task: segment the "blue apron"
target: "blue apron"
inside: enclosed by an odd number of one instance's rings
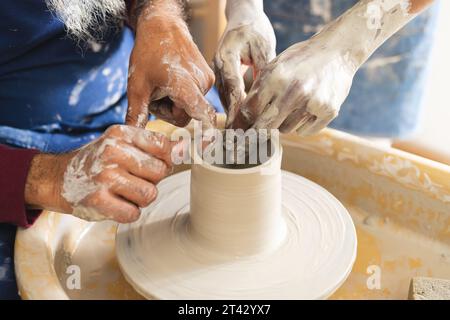
[[[439,7],[437,3],[401,30],[376,51],[369,61],[356,74],[351,91],[338,116],[331,125],[335,128],[360,135],[391,138],[408,136],[414,133],[418,126],[424,85],[428,71],[430,52],[433,42],[434,29]],[[325,24],[338,16],[355,4],[358,0],[264,0],[265,10],[275,29],[277,40],[277,51],[281,52],[292,44],[308,39]]]

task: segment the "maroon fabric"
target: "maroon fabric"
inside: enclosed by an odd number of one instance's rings
[[[21,227],[27,227],[31,226],[40,214],[42,210],[27,210],[25,204],[24,194],[27,175],[32,158],[39,152],[36,150],[18,149],[0,145],[0,223],[11,223]]]

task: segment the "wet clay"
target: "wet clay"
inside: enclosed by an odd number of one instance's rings
[[[171,176],[158,185],[159,195],[157,201],[145,209],[137,222],[119,226],[116,238],[116,252],[119,265],[127,281],[145,298],[172,299],[316,299],[328,297],[340,286],[350,273],[356,254],[356,232],[350,216],[341,203],[323,188],[306,179],[291,173],[280,171],[281,150],[277,149],[270,160],[259,166],[240,170],[221,168],[204,163],[192,165],[192,170]]]

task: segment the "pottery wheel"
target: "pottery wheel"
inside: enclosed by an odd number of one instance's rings
[[[283,216],[287,227],[286,238],[276,250],[262,254],[242,257],[238,256],[222,255],[192,240],[189,229],[190,172],[186,171],[165,179],[158,185],[159,193],[157,201],[143,210],[140,219],[134,223],[119,225],[116,240],[116,252],[121,269],[128,282],[141,294],[146,298],[167,299],[323,299],[331,295],[344,281],[350,273],[356,254],[356,234],[353,222],[344,206],[330,193],[318,185],[300,176],[282,171],[282,196]]]

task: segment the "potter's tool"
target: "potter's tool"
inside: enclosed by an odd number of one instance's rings
[[[157,201],[144,210],[139,220],[134,223],[120,226],[117,233],[116,250],[119,263],[124,275],[137,291],[147,298],[170,299],[307,299],[326,298],[338,288],[349,274],[356,255],[356,234],[352,220],[343,205],[323,188],[308,180],[294,174],[280,171],[281,151],[278,146],[271,158],[263,164],[245,169],[232,169],[219,167],[206,163],[194,164],[191,171],[187,171],[168,178],[158,185],[159,193]]]

